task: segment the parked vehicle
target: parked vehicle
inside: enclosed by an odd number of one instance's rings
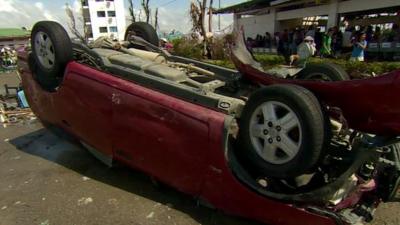
[[[99,159],[110,166],[117,161],[138,169],[183,192],[192,195],[225,212],[270,224],[309,225],[357,224],[372,220],[374,210],[381,201],[395,200],[399,183],[400,153],[396,137],[399,132],[399,104],[390,96],[397,91],[400,72],[396,71],[380,77],[357,81],[335,81],[337,77],[345,78],[344,72],[335,65],[316,65],[303,69],[285,78],[265,73],[238,38],[232,49],[232,57],[240,72],[181,57],[174,56],[156,47],[155,32],[147,23],[135,23],[129,26],[125,43],[117,43],[105,38],[97,40],[93,46],[71,41],[62,26],[55,22],[44,21],[36,23],[32,31],[32,47],[19,52],[19,68],[25,93],[32,110],[47,127],[59,127],[71,134]]]

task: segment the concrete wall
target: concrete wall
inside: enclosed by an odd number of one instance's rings
[[[250,37],[255,38],[257,34],[263,35],[267,32],[268,32],[272,35],[274,34],[275,30],[276,29],[280,29],[276,26],[280,26],[279,25],[275,19],[276,15],[274,10],[271,10],[269,14],[253,16],[251,17],[247,17],[238,19],[237,22],[238,27],[239,27],[243,26],[245,31],[246,37]]]
[[[382,8],[386,8],[396,6],[400,6],[400,0],[352,0],[348,1],[344,1],[339,3],[338,8],[338,13],[345,13],[357,11],[362,11],[366,10]]]
[[[349,0],[347,1],[331,0],[329,4],[292,10],[284,11],[275,13],[275,8],[269,8],[262,9],[259,11],[269,11],[274,12],[267,15],[256,16],[249,18],[239,18],[236,23],[240,26],[244,24],[246,32],[251,36],[258,33],[265,33],[266,30],[272,34],[277,31],[281,31],[282,29],[289,28],[301,25],[301,19],[305,17],[326,15],[329,17],[327,25],[329,27],[335,26],[338,21],[338,15],[341,13],[345,13],[369,10],[372,9],[387,8],[389,7],[400,6],[400,0]]]
[[[124,0],[120,0],[108,1],[97,2],[94,0],[90,0],[88,1],[92,30],[94,39],[104,35],[111,36],[123,41],[126,28],[126,24],[124,4]],[[108,17],[107,11],[116,11],[116,17]],[[106,11],[106,17],[98,17],[97,12],[100,11]],[[99,27],[107,27],[108,33],[100,33]],[[111,32],[109,27],[117,27],[118,32]]]

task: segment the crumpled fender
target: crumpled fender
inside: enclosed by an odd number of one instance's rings
[[[243,29],[234,32],[233,43],[230,44],[230,52],[231,58],[238,71],[242,74],[243,78],[259,85],[286,84],[292,84],[302,86],[313,92],[321,102],[331,107],[336,107],[340,108],[350,127],[359,131],[385,136],[396,136],[400,134],[400,101],[396,98],[400,93],[400,70],[395,71],[375,77],[361,80],[337,81],[333,82],[287,79],[279,78],[265,72],[262,68],[260,63],[256,61],[246,47],[243,37]]]

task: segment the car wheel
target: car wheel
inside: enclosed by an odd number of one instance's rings
[[[31,43],[33,55],[36,65],[36,78],[39,84],[46,90],[54,90],[60,83],[62,79],[66,65],[72,60],[72,46],[70,38],[64,28],[58,23],[51,21],[42,21],[35,24],[32,30],[31,37]]]
[[[320,157],[324,141],[325,129],[324,117],[319,103],[315,96],[305,88],[293,85],[274,85],[258,90],[251,95],[244,109],[240,120],[238,141],[239,145],[238,152],[239,157],[248,169],[261,175],[268,177],[287,178],[297,176],[305,173],[316,165]]]
[[[128,41],[129,37],[129,36],[133,34],[142,38],[146,41],[156,46],[159,46],[159,39],[156,30],[149,24],[145,22],[135,22],[128,26],[128,27],[125,34],[125,40]]]
[[[349,80],[350,78],[348,74],[344,69],[337,65],[332,63],[308,63],[305,68],[298,73],[297,77],[298,79],[311,80],[336,81],[340,81]]]
[[[397,166],[393,166],[389,167],[390,166],[386,167],[385,167],[382,173],[385,174],[385,179],[381,179],[379,182],[380,185],[379,185],[378,189],[384,202],[397,202],[400,200],[399,196],[400,196],[398,189],[400,186],[400,172]],[[387,147],[390,151],[389,155],[387,157],[390,161],[397,162],[400,160],[400,143],[396,143]]]

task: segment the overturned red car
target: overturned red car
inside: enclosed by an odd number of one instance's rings
[[[90,45],[71,40],[62,26],[55,22],[43,21],[34,25],[31,47],[19,52],[18,68],[22,76],[23,87],[32,110],[48,128],[61,128],[72,135],[100,160],[109,165],[119,162],[143,171],[156,179],[227,213],[271,224],[294,225],[311,225],[358,224],[372,220],[374,211],[381,201],[394,201],[400,181],[400,150],[397,137],[400,132],[400,106],[393,96],[399,88],[400,71],[365,80],[337,81],[333,78],[347,78],[343,70],[333,65],[315,65],[300,69],[293,75],[281,78],[263,71],[243,46],[240,37],[232,48],[232,58],[240,72],[172,55],[158,48],[158,37],[149,24],[135,22],[127,29],[125,42],[115,42],[104,37]],[[327,77],[332,79],[314,79]]]

